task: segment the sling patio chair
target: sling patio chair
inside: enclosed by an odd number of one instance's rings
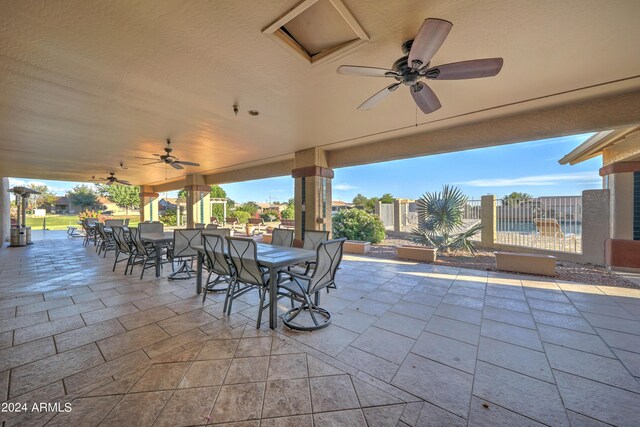
[[[132,275],[134,265],[141,265],[142,269],[140,279],[142,279],[146,269],[151,268],[155,268],[156,262],[156,252],[158,249],[163,256],[167,249],[154,246],[149,246],[145,245],[141,238],[141,233],[139,228],[130,228],[130,238],[135,250],[132,254],[130,265],[131,265],[131,273]]]
[[[265,306],[266,295],[269,289],[269,272],[258,265],[257,258],[257,247],[256,242],[252,239],[227,237],[228,254],[235,272],[235,279],[228,288],[224,305],[227,315],[231,315],[233,300],[255,289],[259,291],[259,297],[257,323],[256,328],[260,328],[263,310],[269,307],[268,303]]]
[[[209,273],[203,294],[203,304],[206,300],[207,292],[227,291],[235,279],[235,270],[226,254],[227,243],[224,235],[220,234],[203,234],[202,238],[205,251],[205,266]],[[226,308],[227,298],[225,298],[225,305],[223,309],[226,313]],[[226,286],[220,287],[215,287],[220,284],[226,284]],[[211,280],[212,275],[215,275],[214,281]]]
[[[164,224],[160,222],[145,222],[139,224],[138,227],[139,232],[143,234],[152,233],[163,233],[164,231]]]
[[[292,329],[310,331],[327,327],[331,322],[331,314],[325,309],[319,306],[321,290],[335,284],[335,275],[342,259],[343,245],[346,239],[342,238],[319,243],[317,248],[315,266],[311,274],[305,274],[284,270],[279,271],[278,288],[279,296],[285,296],[291,299],[293,305],[294,301],[301,304],[297,307],[293,307],[282,315],[284,325]],[[308,313],[314,324],[310,325],[293,321],[302,313]]]
[[[277,246],[293,247],[294,235],[294,230],[277,228],[273,230],[272,235],[272,240],[271,244]]]
[[[191,278],[191,273],[196,272],[193,268],[193,262],[198,255],[197,250],[192,246],[201,244],[202,238],[202,229],[175,229],[174,234],[173,243],[172,247],[168,248],[167,256],[172,265],[173,274],[169,275],[169,279],[174,280],[182,280]],[[175,270],[175,263],[177,262],[181,264],[178,270]]]
[[[124,228],[125,227],[115,226],[112,229],[112,233],[115,243],[115,257],[112,271],[115,271],[117,263],[126,261],[125,274],[126,275],[130,266],[132,270],[131,263],[135,252],[135,248]],[[122,255],[126,256],[120,259],[121,254]]]
[[[97,233],[96,237],[98,241],[96,250],[99,256],[104,251],[103,257],[106,257],[107,252],[111,250],[115,250],[116,244],[113,238],[112,232],[108,233],[105,230],[105,225],[98,222],[95,226]]]

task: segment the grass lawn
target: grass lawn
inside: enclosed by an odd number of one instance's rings
[[[46,218],[39,217],[34,218],[30,215],[27,216],[26,225],[30,226],[34,229],[43,229],[43,221],[46,219],[46,228],[50,230],[66,230],[68,225],[80,227],[77,215],[61,215],[47,214]],[[138,215],[131,215],[127,217],[130,218],[129,226],[137,226],[139,219]],[[113,216],[109,219],[124,219],[128,216]]]

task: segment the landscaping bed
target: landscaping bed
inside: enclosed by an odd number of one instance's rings
[[[640,288],[636,284],[614,273],[609,272],[606,268],[587,264],[579,264],[566,261],[557,261],[557,275],[553,278],[558,280],[592,284],[630,288]],[[439,252],[436,261],[431,264],[455,267],[492,271],[496,271],[495,258],[492,251],[479,250],[476,256],[468,254],[444,254]],[[396,252],[396,247],[402,245],[413,244],[411,240],[398,238],[388,238],[379,244],[371,245],[370,250],[367,256],[391,259],[397,259]]]

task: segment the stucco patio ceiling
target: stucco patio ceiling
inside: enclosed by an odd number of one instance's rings
[[[579,0],[557,2],[471,1],[343,1],[371,40],[341,55],[313,66],[301,61],[261,31],[301,2],[297,0],[171,1],[121,1],[81,0],[64,2],[0,1],[0,175],[83,181],[113,169],[121,178],[141,185],[175,181],[190,173],[214,174],[253,165],[279,162],[280,168],[265,166],[265,175],[281,173],[296,151],[320,145],[331,151],[332,167],[372,161],[520,140],[631,124],[640,101],[640,55],[636,55],[640,31],[640,1],[610,2]],[[399,92],[368,112],[357,111],[355,107],[388,81],[339,75],[334,71],[341,63],[389,68],[401,54],[400,44],[415,35],[424,18],[435,17],[453,21],[453,29],[432,63],[438,64],[483,57],[504,57],[504,68],[496,78],[462,81],[435,81],[431,85],[443,104],[441,109],[429,115],[418,114],[408,91]],[[172,138],[176,156],[200,162],[201,167],[176,171],[161,165],[144,166],[136,157],[161,152],[166,137]],[[401,142],[422,141],[420,152],[403,147]],[[373,143],[368,159],[353,149]],[[261,112],[256,118],[247,113],[250,108]],[[130,169],[117,171],[120,160]],[[377,144],[386,140],[386,151]],[[240,107],[234,116],[233,105]]]

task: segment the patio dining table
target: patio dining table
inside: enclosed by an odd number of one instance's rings
[[[277,273],[281,268],[307,261],[315,260],[317,251],[291,247],[277,246],[269,244],[257,243],[257,260],[260,265],[269,269],[269,327],[274,330],[277,325]],[[195,245],[192,247],[198,251],[197,263],[196,290],[197,294],[202,293],[202,268],[205,251],[203,245]]]
[[[142,233],[140,237],[143,242],[152,243],[155,248],[156,259],[155,266],[155,276],[160,278],[161,252],[162,245],[166,245],[172,242],[174,238],[174,234],[172,230],[171,232],[153,233]]]

